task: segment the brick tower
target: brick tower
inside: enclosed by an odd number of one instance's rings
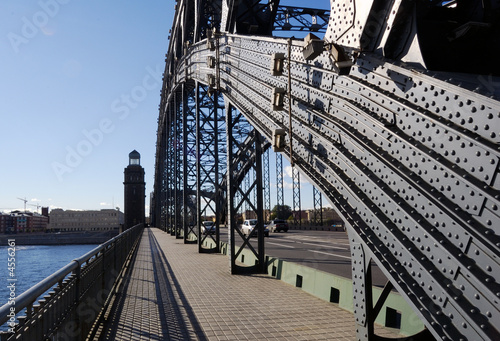
[[[143,168],[140,164],[140,154],[134,149],[129,155],[129,165],[124,170],[124,230],[125,230],[145,221],[145,186],[144,177],[145,173]]]

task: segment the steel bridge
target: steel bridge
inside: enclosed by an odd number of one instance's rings
[[[421,318],[427,329],[411,337],[415,340],[431,336],[441,340],[500,340],[500,190],[499,163],[500,121],[500,66],[496,60],[500,47],[499,2],[471,0],[442,1],[438,0],[332,0],[327,10],[281,6],[279,0],[178,0],[169,43],[159,110],[154,193],[151,208],[152,223],[189,243],[188,236],[196,236],[200,252],[214,252],[203,247],[206,237],[219,242],[219,229],[213,236],[200,233],[203,216],[215,216],[215,225],[228,224],[231,273],[260,272],[265,270],[263,226],[265,207],[269,197],[268,152],[270,148],[289,160],[295,172],[308,179],[331,204],[344,221],[351,244],[355,316],[358,340],[377,340],[372,323],[390,291],[396,289]],[[243,210],[258,218],[257,239],[253,242],[238,229],[236,215]],[[383,295],[374,303],[371,290],[370,262],[376,263],[388,278]],[[243,268],[235,260],[245,247],[255,254],[256,266]],[[275,32],[312,32],[303,39],[273,37]]]

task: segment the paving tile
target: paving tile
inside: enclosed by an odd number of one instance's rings
[[[135,258],[133,267],[122,294],[117,300],[116,308],[105,333],[105,340],[309,340],[355,340],[355,324],[353,314],[309,294],[293,286],[266,275],[230,275],[228,256],[217,254],[199,254],[196,244],[187,244],[158,229],[145,229]],[[382,330],[384,334],[394,336],[392,332]]]

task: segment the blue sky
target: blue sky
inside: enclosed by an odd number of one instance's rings
[[[74,209],[97,209],[119,207],[123,210],[123,171],[128,163],[128,153],[135,149],[141,153],[141,163],[146,169],[147,193],[153,189],[156,130],[164,57],[168,47],[168,32],[171,27],[174,8],[174,1],[152,0],[146,2],[81,0],[3,0],[0,6],[0,114],[1,122],[0,145],[2,158],[1,171],[0,209],[23,208],[23,201],[16,199],[26,197],[29,204]]]
[[[72,209],[101,209],[119,207],[123,210],[123,171],[128,163],[128,153],[135,149],[141,154],[141,164],[146,170],[147,202],[153,187],[157,120],[160,99],[161,79],[175,4],[174,0],[150,0],[146,2],[107,0],[2,0],[0,7],[0,118],[1,125],[0,146],[2,161],[0,165],[0,212],[23,208],[22,197],[28,200],[27,209],[36,210],[36,205]],[[284,4],[299,4],[305,1],[283,1]],[[304,197],[303,206],[310,206],[305,203],[313,199]],[[320,0],[319,4],[328,6],[328,0]],[[285,178],[285,187],[291,182],[291,178]],[[313,7],[314,3],[308,2],[306,6]]]

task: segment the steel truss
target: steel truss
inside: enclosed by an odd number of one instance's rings
[[[282,154],[278,153],[276,153],[276,176],[277,198],[277,218],[283,219],[287,219],[289,217],[283,217],[282,214],[283,214],[284,202],[283,179],[283,158]]]
[[[218,93],[210,94],[208,87],[197,82],[196,89],[196,112],[197,130],[196,134],[197,138],[197,176],[198,180],[197,195],[197,209],[198,215],[197,230],[200,231],[198,242],[198,246],[199,252],[219,252],[221,215],[223,209],[222,205],[224,200],[225,189],[221,188],[224,174],[226,173],[225,138],[223,134],[225,131],[225,119],[224,106],[222,102],[222,97]],[[202,235],[201,230],[201,222],[205,220],[211,220],[215,223],[216,229],[214,234],[207,233]],[[206,247],[208,240],[213,241],[214,246],[210,247]]]
[[[196,150],[198,141],[197,128],[196,101],[195,86],[192,82],[182,84],[182,90],[183,108],[181,118],[182,118],[183,138],[183,175],[184,173],[182,188],[182,217],[183,235],[184,243],[188,244],[198,242],[194,238],[198,239],[197,231],[195,228],[198,224],[199,219],[197,214],[196,195],[197,184],[199,183],[197,175],[197,165],[198,163]]]
[[[455,305],[474,301],[475,295],[482,297],[485,311],[497,311],[486,297],[494,294],[478,273],[486,271],[478,266],[462,264],[461,256],[471,242],[477,245],[478,254],[467,252],[467,258],[471,260],[498,252],[495,242],[484,233],[497,217],[488,207],[497,207],[492,181],[497,171],[498,158],[490,158],[498,153],[490,144],[499,137],[489,131],[495,117],[497,102],[480,96],[482,103],[474,105],[478,95],[422,74],[418,74],[394,64],[387,64],[375,56],[366,53],[359,56],[348,77],[337,75],[326,51],[314,61],[314,67],[302,58],[303,42],[292,42],[292,94],[295,104],[292,110],[294,132],[293,143],[294,157],[303,161],[296,165],[331,201],[345,222],[349,233],[359,237],[366,255],[378,264],[399,292],[407,293],[413,283],[429,283],[421,289],[427,295],[407,296],[408,302],[413,305],[436,335],[447,335],[450,340],[463,333],[472,337],[471,330],[451,321],[448,314],[460,308]],[[288,125],[281,111],[271,111],[272,88],[286,83],[286,77],[271,76],[269,70],[271,52],[281,51],[286,53],[289,43],[285,40],[255,38],[226,35],[220,49],[226,54],[222,57],[232,68],[221,74],[220,82],[228,100],[238,106],[253,125],[269,140],[272,136],[271,127],[286,129]],[[441,115],[443,108],[451,105],[460,112],[460,105],[480,109],[486,116],[473,118],[472,123],[454,115]],[[418,110],[407,102],[418,103],[431,88],[434,102]],[[466,134],[453,126],[472,127],[477,119],[484,122],[474,133]],[[454,304],[456,293],[451,287],[468,287],[461,295],[473,296]],[[443,252],[439,260],[448,266],[436,267],[437,262],[424,256],[433,254]],[[371,335],[371,329],[361,322],[359,335]],[[206,78],[189,68],[188,75],[198,79]],[[437,329],[437,322],[455,327],[447,330]],[[454,277],[458,268],[468,273],[467,277]],[[196,46],[186,60],[193,60],[200,46]],[[268,84],[268,92],[259,92],[263,82]],[[418,231],[425,231],[418,237],[413,234],[414,225]],[[452,236],[445,244],[438,242],[448,235]],[[466,230],[460,235],[455,230],[459,226]],[[468,166],[467,170],[461,166],[465,157]],[[356,316],[367,313],[362,309],[356,311]],[[496,263],[487,262],[487,267],[493,269]],[[489,217],[478,218],[481,210]],[[439,295],[435,293],[435,286],[441,286]],[[498,333],[492,326],[487,333]],[[422,253],[421,248],[435,251]],[[392,111],[382,110],[387,104]],[[456,97],[457,107],[450,101]],[[455,284],[450,287],[445,279]],[[475,320],[469,316],[468,323]],[[480,135],[482,129],[487,135]],[[488,185],[480,185],[484,180]],[[481,291],[472,288],[482,287]],[[233,76],[237,70],[238,78]]]
[[[293,217],[294,223],[297,227],[301,225],[301,205],[300,182],[300,174],[297,167],[292,167],[293,190]]]
[[[313,187],[313,203],[314,207],[313,212],[313,224],[321,226],[323,225],[323,213],[322,196],[320,191],[314,186]]]
[[[177,174],[175,170],[176,163],[175,160],[176,156],[175,129],[175,104],[168,107],[167,125],[166,130],[167,128],[167,173],[167,203],[166,212],[167,218],[166,231],[172,235],[175,235],[175,203],[176,199],[175,194],[176,182]]]
[[[177,84],[193,79],[223,93],[225,106],[238,107],[240,112],[228,111],[226,130],[231,133],[236,119],[244,117],[256,130],[247,138],[258,140],[258,133],[271,142],[276,129],[286,130],[293,125],[293,136],[284,136],[285,144],[294,147],[283,152],[286,157],[295,161],[302,174],[326,196],[345,223],[351,244],[357,340],[377,340],[373,327],[375,316],[384,306],[386,295],[393,286],[421,318],[428,330],[412,339],[428,339],[429,335],[442,340],[499,340],[500,245],[498,229],[500,222],[499,142],[500,108],[498,64],[493,61],[499,50],[499,4],[488,1],[391,1],[331,0],[331,16],[324,40],[307,42],[244,35],[269,33],[277,3],[273,0],[261,8],[258,0],[222,1],[221,30],[204,40],[187,46],[182,18],[187,17],[188,1],[182,0],[177,5],[181,14],[176,15],[174,42],[167,58],[162,105],[174,97]],[[234,216],[244,201],[256,200],[251,192],[240,189],[244,179],[234,173],[241,165],[232,163],[234,138],[228,133],[228,213],[231,241],[231,270],[236,273],[234,239],[239,235]],[[375,305],[371,293],[370,262],[375,262],[390,281]],[[173,218],[176,186],[167,181],[167,222]],[[160,135],[166,129],[167,149],[172,146],[176,123],[168,118],[165,127],[159,123]],[[166,173],[178,175],[172,152],[167,151]],[[162,154],[157,152],[157,173],[162,174]],[[256,214],[262,213],[261,195],[257,195]],[[283,109],[291,103],[291,123]],[[261,267],[263,253],[253,250]],[[259,182],[251,181],[250,190],[257,190]],[[207,67],[207,57],[216,68]],[[290,78],[280,70],[290,70]],[[255,144],[254,150],[257,155],[260,144]],[[247,238],[242,244],[251,247]],[[235,205],[237,192],[241,197]],[[475,51],[492,51],[484,54]]]
[[[270,149],[267,149],[263,154],[263,175],[264,197],[264,218],[266,222],[270,220],[271,208],[270,184],[270,170],[269,159]]]
[[[150,221],[152,226],[155,226],[165,231],[166,223],[166,213],[164,208],[166,207],[166,195],[167,191],[166,176],[166,135],[165,123],[158,119],[158,126],[162,128],[158,130],[156,146],[156,155],[159,156],[155,170],[155,178],[153,198],[153,204],[150,210]]]
[[[238,112],[236,108],[230,106],[226,115],[227,159],[227,164],[228,220],[228,243],[230,259],[230,269],[232,274],[249,273],[265,273],[267,269],[264,259],[264,232],[262,170],[262,138],[255,129],[250,132],[245,140],[241,139],[241,126],[247,126],[247,122],[242,114]],[[252,241],[252,232],[245,236],[237,221],[238,213],[244,206],[248,207],[244,215],[258,220],[255,228],[257,240],[257,248]],[[248,266],[244,266],[237,263],[238,257],[243,256],[242,250],[249,249],[255,258],[255,264]],[[241,240],[240,246],[235,242]],[[240,135],[234,134],[239,130]],[[242,177],[249,180],[244,182]],[[248,187],[243,185],[247,183]]]
[[[182,127],[183,119],[184,103],[182,93],[182,87],[177,89],[176,95],[174,99],[173,136],[172,140],[173,154],[173,159],[172,161],[174,169],[173,197],[174,201],[173,206],[173,227],[171,230],[171,235],[175,235],[178,240],[184,238],[182,234],[183,230],[182,224],[183,220],[181,216],[184,187],[182,188],[184,178],[183,167],[185,155],[182,153],[183,147],[183,137],[182,135],[183,131]]]
[[[330,11],[326,10],[309,8],[301,8],[286,6],[278,6],[278,8],[274,23],[274,31],[295,31],[318,32],[325,32],[328,25],[330,15]]]

